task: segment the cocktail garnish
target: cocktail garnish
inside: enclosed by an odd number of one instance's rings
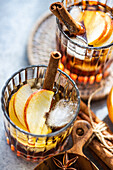
[[[53,156],[53,160],[55,164],[55,165],[61,169],[65,170],[69,169],[67,170],[78,170],[76,168],[72,167],[71,166],[76,163],[76,162],[78,158],[78,156],[75,157],[69,160],[68,155],[68,154],[66,151],[63,157],[63,162],[62,162],[54,157]]]

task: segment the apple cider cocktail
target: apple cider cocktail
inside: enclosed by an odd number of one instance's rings
[[[43,89],[43,84],[45,76],[46,70],[46,66],[31,66],[21,70],[13,75],[7,82],[2,92],[2,107],[4,114],[4,122],[6,139],[12,150],[16,152],[17,156],[20,156],[28,160],[36,161],[40,161],[41,159],[45,158],[49,155],[57,153],[63,149],[71,132],[73,125],[79,111],[80,101],[78,88],[74,82],[70,77],[60,70],[57,71],[56,77],[54,82],[53,91],[49,90]]]
[[[86,83],[92,84],[95,82],[100,83],[101,79],[106,77],[107,73],[107,69],[108,69],[113,59],[113,15],[112,4],[109,6],[109,1],[106,1],[106,4],[101,3],[101,1],[83,1],[85,0],[79,1],[79,2],[75,0],[73,1],[68,0],[64,0],[63,3],[66,8],[74,19],[78,23],[85,29],[85,33],[80,35],[76,35],[69,32],[69,31],[64,24],[63,24],[57,19],[56,41],[56,45],[57,49],[62,55],[61,63],[59,66],[59,68],[66,72],[68,74],[69,74],[72,79],[79,83],[88,84]]]

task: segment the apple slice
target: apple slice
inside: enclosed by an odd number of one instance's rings
[[[83,18],[84,24],[87,28],[88,26],[92,21],[93,17],[94,19],[96,15],[96,11],[92,11],[86,10],[84,12]]]
[[[107,24],[107,28],[106,32],[103,36],[96,44],[101,44],[105,42],[107,40],[108,40],[112,33],[112,28],[113,30],[112,25],[112,24],[110,16],[109,16],[105,13],[100,11],[100,13],[105,19]]]
[[[105,18],[97,11],[85,11],[84,14],[84,24],[86,29],[86,33],[87,39],[89,45],[93,45],[97,43],[104,35],[106,32],[107,28],[107,24]]]
[[[27,131],[27,130],[20,122],[17,117],[15,113],[14,106],[14,100],[16,93],[14,93],[9,102],[9,107],[8,108],[9,112],[9,116],[11,120],[15,125],[24,130]]]
[[[113,43],[113,20],[111,23],[111,36],[110,34],[109,38],[107,38],[104,42],[97,44],[94,45],[94,47],[99,47],[108,45],[112,43]]]
[[[100,44],[95,44],[94,47],[99,47],[108,45],[112,43],[113,43],[113,30],[112,33],[110,37],[104,42]]]
[[[43,90],[39,90],[30,95],[30,96],[27,101],[25,105],[24,113],[26,125],[28,129],[31,133],[37,134],[41,134],[43,130],[43,134],[44,133],[43,128],[46,120],[45,115],[48,111],[49,112],[51,104],[52,99],[54,94],[54,92],[47,90],[41,89]]]
[[[24,110],[25,104],[28,98],[32,93],[31,87],[27,84],[26,84],[22,86],[16,93],[14,100],[14,106],[15,112],[19,120],[22,124],[25,128],[26,126],[24,119]]]
[[[112,87],[109,93],[107,100],[107,105],[109,117],[113,124],[113,87]]]

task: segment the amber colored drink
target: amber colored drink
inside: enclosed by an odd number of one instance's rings
[[[98,14],[102,13],[102,16],[104,12],[109,18],[111,27],[110,34],[104,38],[103,39],[105,40],[98,40],[92,43],[88,43],[87,35],[88,29],[91,31],[91,29],[93,29],[93,26],[89,28],[86,30],[85,34],[78,36],[69,33],[69,32],[64,25],[57,20],[56,42],[56,44],[57,50],[61,52],[62,56],[61,63],[59,66],[62,70],[69,74],[72,78],[78,82],[83,82],[84,84],[92,82],[91,80],[93,80],[93,82],[100,82],[102,78],[104,78],[106,71],[109,67],[113,59],[113,15],[112,8],[102,3],[94,1],[81,1],[77,4],[75,0],[73,4],[69,1],[63,1],[63,2],[67,9],[77,21],[81,25],[85,28],[88,24],[86,23],[91,19],[90,23],[92,22],[91,26],[92,25],[93,25],[95,20],[95,16],[93,16],[93,13],[96,13],[98,10]],[[103,36],[101,35],[103,38],[104,36],[104,29],[103,31]],[[93,38],[96,37],[96,32],[93,37]],[[87,22],[85,17],[88,17]],[[98,30],[101,29],[101,24]],[[92,30],[92,35],[94,31],[94,30]],[[92,18],[89,17],[92,15]],[[99,24],[99,22],[96,23]]]
[[[72,106],[74,107],[73,112],[73,116],[71,120],[64,126],[51,128],[51,132],[48,134],[33,134],[26,130],[19,127],[14,123],[16,122],[12,122],[9,115],[9,102],[11,99],[13,94],[17,92],[19,88],[26,84],[30,85],[32,90],[41,89],[43,86],[44,78],[46,70],[46,66],[39,66],[31,66],[24,69],[22,69],[13,75],[7,82],[3,89],[2,94],[2,108],[4,115],[4,121],[5,133],[7,142],[10,146],[12,151],[13,151],[19,156],[26,159],[34,162],[38,162],[43,159],[49,156],[59,152],[63,149],[67,142],[70,133],[71,133],[74,121],[76,120],[77,115],[79,111],[80,103],[79,91],[72,79],[66,76],[63,72],[59,70],[56,76],[53,89],[54,93],[54,95],[51,108],[52,107],[54,108],[56,104],[60,99],[64,99],[68,102],[76,103]],[[37,119],[37,123],[38,125],[38,121]]]

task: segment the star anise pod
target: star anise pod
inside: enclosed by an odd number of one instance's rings
[[[78,156],[75,157],[69,160],[68,155],[68,154],[66,151],[63,157],[63,162],[62,162],[54,157],[53,156],[53,160],[57,167],[58,167],[63,170],[78,170],[75,168],[71,167],[71,165],[75,163],[77,161],[78,157]]]

